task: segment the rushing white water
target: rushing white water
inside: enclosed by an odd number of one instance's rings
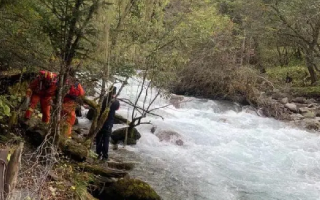
[[[164,119],[148,116],[145,121],[151,120],[152,124],[157,127],[155,134],[150,131],[151,125],[142,125],[137,128],[143,136],[135,147],[127,147],[140,162],[132,172],[131,175],[150,183],[163,199],[168,200],[296,200],[320,200],[320,139],[318,135],[301,130],[295,129],[286,124],[272,119],[260,117],[243,111],[239,111],[239,107],[235,104],[185,97],[180,109],[170,106],[157,111]],[[120,97],[134,100],[140,82],[132,78],[122,92]],[[164,131],[174,131],[178,133],[178,137],[183,141],[183,145],[179,146],[172,140],[160,142],[156,134]],[[126,117],[131,115],[130,108],[122,103],[119,113]],[[155,107],[167,104],[168,100],[160,98],[155,103]],[[111,154],[117,154],[121,151],[115,151]],[[140,105],[144,101],[141,97]]]

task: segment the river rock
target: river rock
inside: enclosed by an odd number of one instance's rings
[[[307,107],[309,108],[313,108],[317,107],[317,104],[314,103],[310,103],[310,105],[309,103]]]
[[[257,115],[256,109],[251,106],[243,106],[242,108],[242,112],[249,113],[250,114]]]
[[[300,109],[299,107],[299,112],[302,113],[306,113],[310,111],[310,109],[306,107],[301,107]]]
[[[179,95],[172,94],[170,97],[170,101],[169,99],[170,104],[171,104],[176,108],[180,108],[180,105],[184,98],[183,96]]]
[[[156,126],[152,126],[151,130],[150,128],[151,133],[153,133],[154,134],[157,128]]]
[[[279,101],[283,104],[285,104],[289,103],[289,101],[288,97],[284,97],[286,98],[283,98]]]
[[[111,135],[112,143],[115,144],[119,143],[120,142],[124,142],[126,133],[128,133],[128,137],[127,142],[128,145],[135,145],[138,139],[139,140],[141,137],[141,135],[136,128],[134,128],[128,129],[128,127],[124,127],[113,131]]]
[[[292,103],[288,103],[284,105],[286,106],[285,107],[289,109],[289,110],[293,112],[297,112],[298,111],[297,106],[296,104]]]
[[[312,97],[311,99],[307,99],[306,102],[308,104],[314,104],[318,102],[314,99]]]
[[[292,98],[292,102],[301,103],[302,104],[307,103],[307,102],[306,98],[302,97],[297,97],[293,99]]]
[[[306,118],[312,118],[316,117],[316,113],[312,111],[308,111],[308,112],[301,114]]]
[[[305,107],[301,107],[300,109],[299,107],[299,112],[306,118],[312,118],[316,117],[316,111],[315,113],[314,109],[312,109]]]
[[[315,118],[311,119],[306,119],[302,120],[302,125],[305,125],[303,126],[310,130],[319,130],[320,128],[320,124],[319,119]]]
[[[184,143],[180,134],[174,131],[168,130],[163,130],[165,131],[160,131],[155,134],[158,138],[159,138],[160,142],[164,141],[173,143],[179,146],[182,146]]]
[[[86,117],[88,118],[86,119],[92,120],[94,116],[94,111],[91,107],[87,113]]]
[[[140,180],[136,179],[122,179],[107,187],[104,187],[104,189],[99,195],[99,199],[122,200],[161,200],[160,196],[150,187],[150,185]]]
[[[296,121],[300,120],[304,118],[304,116],[300,114],[291,114],[290,116],[291,120]]]

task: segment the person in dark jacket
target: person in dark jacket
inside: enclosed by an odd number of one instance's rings
[[[107,160],[108,158],[109,139],[112,132],[112,129],[114,121],[116,110],[118,110],[120,106],[120,105],[119,101],[115,98],[116,92],[116,87],[112,86],[109,91],[108,95],[105,96],[103,102],[102,107],[99,118],[99,120],[102,114],[110,104],[108,116],[105,122],[104,123],[102,128],[98,133],[96,137],[96,153],[98,154],[99,158],[99,159],[103,159]]]

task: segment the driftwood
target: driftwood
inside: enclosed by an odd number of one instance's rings
[[[86,172],[92,173],[98,175],[109,178],[120,178],[125,177],[128,173],[124,171],[112,169],[107,168],[103,168],[97,165],[91,165],[84,163],[80,163],[76,166],[78,167],[82,170]]]

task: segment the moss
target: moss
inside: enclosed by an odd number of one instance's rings
[[[76,199],[85,199],[90,200],[95,199],[88,193],[87,189],[89,186],[89,182],[93,180],[94,179],[92,174],[85,173],[81,172],[82,173],[74,173],[73,175],[73,179],[72,181],[74,185],[70,188],[72,191],[73,189],[76,197]]]
[[[123,141],[124,143],[126,132],[127,132],[127,128],[125,127],[126,128],[121,128],[116,130],[112,132],[111,136],[112,140],[112,143],[118,143],[119,141]],[[135,145],[137,140],[141,138],[141,135],[136,128],[130,129],[129,127],[128,133],[127,144],[130,145]]]
[[[105,189],[103,195],[103,199],[124,200],[122,199],[131,200],[159,200],[161,199],[159,195],[152,189],[150,185],[140,180],[136,179],[122,179],[117,182],[111,186]]]
[[[12,127],[17,125],[18,123],[18,113],[14,111],[15,112],[11,112],[11,116],[10,116],[8,124],[9,124],[9,127]]]
[[[17,83],[12,86],[8,87],[9,94],[12,95],[23,97],[25,94],[29,86],[29,84],[26,80],[25,82],[19,83]]]
[[[65,154],[70,156],[72,158],[77,161],[85,161],[87,156],[88,156],[88,151],[87,147],[86,147],[81,144],[75,142],[71,140],[70,140],[63,142],[63,140],[60,144],[60,147]]]

